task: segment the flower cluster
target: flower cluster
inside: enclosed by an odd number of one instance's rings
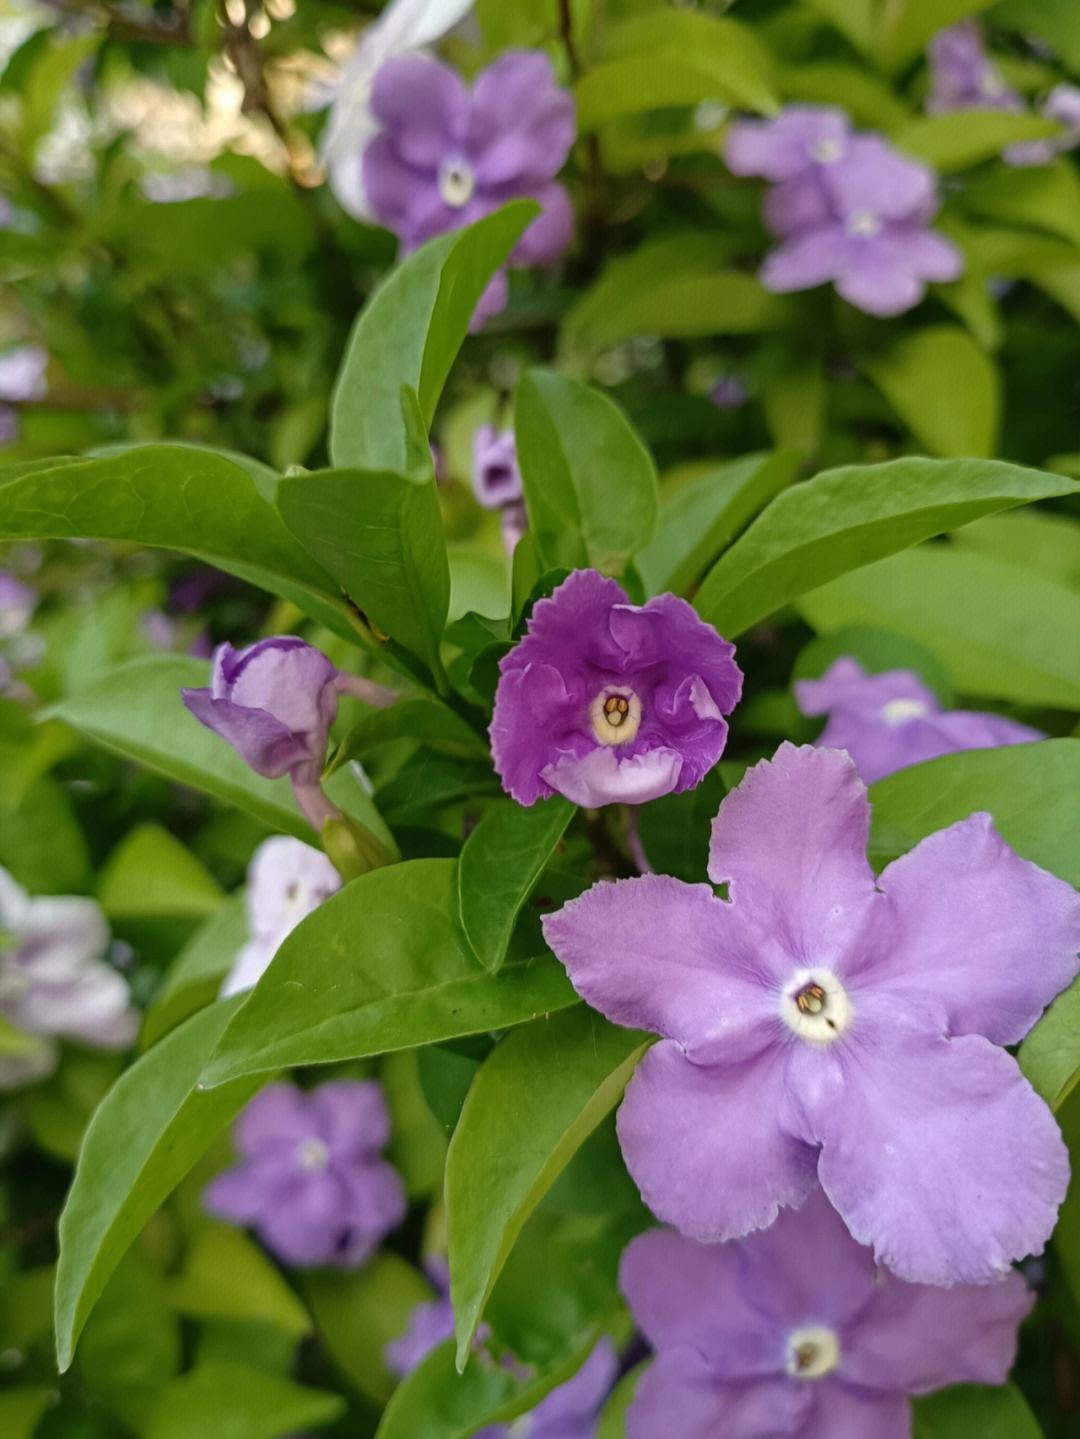
[[[912,308],[923,297],[927,283],[955,281],[963,271],[963,259],[954,245],[929,226],[938,208],[936,180],[931,169],[898,153],[879,135],[854,132],[843,110],[813,106],[792,106],[770,121],[738,121],[729,132],[725,153],[727,165],[738,176],[762,176],[773,184],[764,204],[764,222],[779,241],[761,269],[761,283],[774,292],[800,291],[830,282],[849,303],[875,316],[893,316]]]
[[[474,433],[472,483],[477,501],[486,508],[498,511],[502,521],[503,537],[507,552],[511,554],[527,526],[522,479],[517,461],[515,437],[512,430],[497,431],[492,425],[480,425]]]
[[[936,696],[912,670],[896,670],[870,675],[851,657],[838,658],[820,679],[796,681],[794,688],[799,709],[808,716],[829,716],[817,743],[824,746],[848,751],[867,785],[902,768],[957,751],[1031,742],[1045,738],[1041,731],[994,714],[961,710],[943,710]]]

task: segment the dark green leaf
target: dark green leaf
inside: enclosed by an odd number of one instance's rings
[[[454,710],[432,698],[403,699],[389,708],[374,710],[366,714],[350,731],[333,756],[331,770],[335,771],[352,759],[359,758],[376,745],[403,738],[416,739],[433,749],[456,756],[473,757],[487,755],[487,744],[474,728]]]
[[[346,1404],[338,1395],[301,1386],[261,1368],[233,1362],[206,1360],[168,1385],[146,1433],[146,1439],[203,1439],[212,1434],[217,1439],[281,1439],[302,1429],[327,1424],[342,1413]]]
[[[194,933],[172,963],[144,1019],[140,1042],[140,1048],[148,1049],[185,1019],[214,999],[248,934],[244,895],[239,893],[228,898]]]

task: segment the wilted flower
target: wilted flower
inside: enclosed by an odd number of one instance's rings
[[[554,178],[565,163],[576,133],[573,98],[557,86],[548,56],[539,51],[508,51],[480,73],[469,91],[454,70],[440,62],[414,55],[388,60],[375,77],[370,104],[383,129],[366,147],[363,159],[364,184],[375,218],[398,235],[406,252],[440,233],[465,227],[516,198],[535,197],[545,212],[526,229],[509,258],[511,267],[551,264],[567,248],[573,231],[573,213],[566,191]],[[499,273],[482,298],[478,313],[482,319],[504,307],[507,290],[506,273]]]
[[[289,1083],[271,1083],[248,1104],[234,1126],[233,1136],[241,1160],[215,1178],[206,1191],[204,1204],[211,1213],[254,1229],[266,1245],[286,1263],[304,1267],[328,1265],[356,1268],[404,1217],[407,1203],[397,1171],[380,1156],[391,1134],[389,1118],[378,1082],[337,1080],[305,1093]]]
[[[123,1049],[133,1041],[138,1027],[138,1014],[131,1006],[127,982],[103,958],[110,939],[106,918],[95,900],[78,896],[29,896],[7,871],[0,867],[0,1015],[20,1031],[47,1039],[66,1038],[100,1049]],[[49,1044],[30,1056],[26,1067],[18,1055],[0,1063],[0,1085],[5,1087],[48,1071],[55,1061],[55,1047]]]
[[[763,205],[766,224],[782,241],[767,257],[760,276],[764,286],[775,292],[797,291],[832,282],[843,299],[872,315],[893,316],[913,307],[924,295],[926,283],[956,280],[963,271],[963,259],[953,244],[928,227],[938,207],[935,177],[927,167],[897,153],[880,136],[851,134],[843,112],[808,106],[791,108],[772,121],[739,121],[729,133],[725,159],[735,174],[759,174],[777,183]]]
[[[816,743],[849,752],[867,785],[902,768],[954,752],[1036,741],[1046,737],[1036,729],[994,714],[961,710],[943,710],[934,694],[913,671],[901,669],[870,675],[850,656],[837,659],[820,679],[796,681],[794,688],[799,707],[806,716],[828,715],[828,720]]]
[[[238,953],[221,990],[222,997],[250,989],[266,970],[281,944],[297,925],[341,887],[341,877],[324,853],[290,836],[273,836],[258,846],[248,869],[245,901],[249,938]]]
[[[927,52],[930,86],[926,102],[927,113],[938,115],[962,109],[988,109],[1016,112],[1023,111],[1023,101],[1017,92],[1008,86],[985,50],[981,27],[975,19],[969,19],[939,31],[930,42]]]
[[[1002,1046],[1018,1043],[1078,970],[1080,898],[1070,885],[1014,854],[982,813],[929,836],[875,879],[865,855],[871,810],[852,760],[840,751],[783,744],[773,760],[755,765],[723,802],[713,826],[708,872],[713,884],[728,886],[726,902],[709,887],[657,875],[598,885],[544,921],[545,936],[583,998],[616,1023],[652,1030],[664,1037],[643,1057],[617,1117],[623,1155],[648,1205],[659,1217],[699,1241],[732,1239],[772,1223],[780,1207],[799,1206],[819,1181],[855,1237],[901,1278],[928,1283],[985,1282],[1007,1271],[1012,1260],[1042,1249],[1069,1181],[1068,1157],[1052,1115]]]
[[[330,727],[336,715],[339,695],[344,692],[378,707],[394,703],[394,692],[370,681],[340,672],[321,652],[299,638],[286,636],[262,640],[239,652],[227,643],[215,650],[210,687],[181,690],[185,706],[205,725],[231,744],[256,773],[272,779],[288,774],[301,809],[317,831],[338,812],[322,792],[320,782]]]
[[[491,732],[494,762],[506,790],[524,806],[557,792],[588,808],[619,801],[636,804],[697,786],[723,753],[727,735],[726,719],[741,695],[742,675],[733,658],[734,649],[683,600],[667,593],[636,607],[616,582],[591,570],[578,570],[534,607],[525,637],[501,660]]]
[[[0,570],[0,640],[9,639],[21,633],[30,621],[37,604],[37,592],[7,572]]]
[[[641,1329],[659,1352],[638,1387],[627,1417],[627,1439],[653,1439],[668,1434],[690,1439],[737,1434],[740,1439],[840,1439],[911,1439],[909,1397],[964,1382],[998,1385],[1005,1381],[1016,1351],[1016,1329],[1032,1307],[1033,1296],[1015,1272],[999,1283],[942,1288],[908,1284],[875,1267],[870,1251],[856,1244],[819,1190],[796,1211],[785,1211],[769,1230],[723,1245],[704,1246],[670,1231],[653,1230],[634,1239],[623,1254],[621,1288]]]

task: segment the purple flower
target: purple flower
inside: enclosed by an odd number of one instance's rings
[[[1058,156],[1080,146],[1080,88],[1064,83],[1056,86],[1041,107],[1043,117],[1058,122],[1063,128],[1063,133],[1045,140],[1019,143],[1008,147],[1004,153],[1005,160],[1015,166],[1029,166],[1049,164]]]
[[[5,571],[0,570],[0,640],[13,638],[24,630],[32,617],[37,604],[36,592]]]
[[[40,347],[33,345],[20,345],[0,354],[0,400],[19,402],[42,399],[47,392],[45,374],[48,363],[48,353]]]
[[[436,1290],[435,1298],[414,1306],[404,1333],[387,1345],[384,1354],[386,1365],[398,1378],[403,1378],[414,1370],[430,1352],[454,1333],[454,1317],[449,1288],[449,1269],[444,1259],[432,1259],[425,1264],[428,1276]]]
[[[396,695],[382,686],[339,671],[322,653],[299,638],[286,636],[263,640],[239,652],[227,643],[215,650],[210,687],[181,690],[184,704],[198,720],[231,744],[255,772],[267,778],[290,777],[301,808],[316,830],[338,813],[321,792],[320,781],[330,727],[336,715],[339,694],[345,692],[377,707],[393,703]]]
[[[718,377],[709,391],[709,397],[715,407],[723,411],[734,411],[742,407],[749,398],[749,391],[744,381],[738,376],[730,374]]]
[[[620,1280],[634,1317],[659,1353],[639,1385],[627,1417],[627,1439],[653,1439],[665,1433],[684,1439],[779,1439],[780,1434],[796,1439],[911,1439],[909,1396],[963,1382],[1003,1384],[1015,1355],[1017,1327],[1032,1307],[1033,1297],[1015,1272],[999,1283],[941,1288],[905,1283],[875,1267],[870,1251],[854,1242],[819,1190],[797,1210],[785,1212],[769,1230],[729,1244],[704,1246],[670,1231],[655,1230],[634,1238],[622,1257]]]
[[[697,786],[722,754],[728,733],[725,718],[740,700],[742,675],[733,658],[734,647],[703,622],[686,602],[670,594],[658,596],[642,607],[633,605],[617,583],[591,570],[578,570],[534,607],[525,637],[502,659],[491,731],[494,761],[505,788],[523,806],[557,792],[588,808],[619,801],[633,805]]]
[[[523,234],[509,260],[512,267],[551,264],[566,248],[572,236],[573,215],[567,191],[554,179],[566,161],[576,133],[573,99],[556,85],[550,62],[541,51],[507,51],[478,75],[470,91],[453,69],[437,61],[411,54],[387,60],[375,77],[371,98],[372,110],[382,129],[363,153],[363,183],[375,218],[398,235],[406,252],[440,233],[467,226],[515,198],[534,197],[545,211]],[[495,313],[506,301],[506,279],[500,274],[480,304],[483,316]]]
[[[341,887],[341,880],[337,870],[322,852],[289,836],[274,836],[261,844],[256,850],[248,870],[245,897],[249,938],[237,955],[221,990],[222,997],[252,988],[266,970],[280,945],[298,924]]]
[[[867,785],[905,767],[958,751],[1030,742],[1046,738],[1040,731],[994,714],[960,710],[943,711],[932,691],[910,670],[896,670],[870,675],[851,657],[838,658],[820,679],[796,681],[794,688],[799,707],[805,715],[830,717],[816,743],[824,746],[848,751]]]
[[[770,1224],[781,1207],[799,1206],[819,1181],[853,1235],[900,1277],[919,1283],[985,1282],[1005,1272],[1013,1260],[1042,1249],[1068,1184],[1068,1158],[1052,1115],[1002,1046],[1017,1043],[1078,971],[1080,898],[1071,886],[1013,853],[981,813],[930,836],[875,878],[865,856],[871,809],[852,760],[840,751],[785,744],[726,797],[713,824],[708,876],[728,888],[725,902],[708,887],[657,875],[598,885],[544,921],[545,936],[583,998],[615,1022],[660,1033],[629,1085],[617,1122],[624,1157],[648,1205],[660,1218],[702,1242],[733,1239]]]
[[[0,868],[0,1015],[22,1032],[49,1040],[63,1038],[101,1049],[124,1049],[133,1041],[138,1027],[138,1015],[131,1005],[127,982],[103,958],[110,939],[106,918],[95,900],[77,896],[29,896],[4,868]],[[24,1068],[17,1054],[0,1066],[0,1088],[48,1073],[56,1059],[55,1045],[40,1046]]]
[[[982,30],[977,20],[964,21],[940,31],[931,41],[927,51],[930,82],[926,103],[927,113],[937,115],[963,109],[987,109],[1019,112],[1024,108],[1020,96],[1006,84],[984,48]]]
[[[793,107],[771,121],[742,121],[731,128],[726,151],[727,164],[736,174],[760,174],[777,183],[764,202],[764,218],[781,242],[766,259],[760,277],[766,288],[782,294],[832,282],[843,299],[871,314],[890,317],[911,308],[924,296],[926,283],[955,280],[962,273],[963,261],[955,246],[927,226],[937,209],[936,180],[930,169],[895,152],[880,136],[850,134],[841,112],[813,107]]]
[[[472,483],[476,499],[484,508],[499,509],[506,505],[520,502],[523,496],[522,482],[516,456],[515,436],[513,430],[497,431],[492,425],[480,425],[474,434]]]
[[[271,1083],[248,1104],[233,1128],[234,1141],[241,1156],[239,1162],[212,1181],[203,1198],[210,1213],[253,1228],[268,1248],[286,1263],[302,1267],[360,1265],[406,1214],[405,1194],[397,1171],[379,1156],[390,1135],[390,1124],[380,1085],[375,1081],[337,1080],[305,1093],[289,1083]]]

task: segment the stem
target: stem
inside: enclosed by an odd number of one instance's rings
[[[341,693],[346,694],[376,708],[387,708],[398,702],[399,696],[395,690],[371,680],[340,671],[334,682],[335,688]]]
[[[342,819],[342,813],[328,798],[317,780],[304,782],[293,776],[292,781],[293,791],[299,808],[317,834],[321,835],[325,823],[330,819]]]

